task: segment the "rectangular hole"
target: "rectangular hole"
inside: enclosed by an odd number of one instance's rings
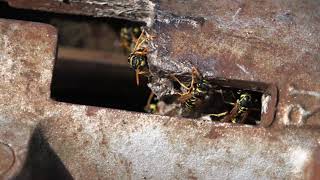
[[[53,25],[58,29],[58,45],[57,58],[54,65],[51,87],[51,98],[57,101],[78,104],[114,108],[140,112],[144,112],[144,107],[151,90],[146,86],[147,78],[142,78],[140,87],[136,85],[135,77],[135,73],[130,67],[127,61],[128,56],[120,46],[119,39],[119,33],[121,28],[125,26],[141,26],[141,23],[127,21],[118,19],[108,18],[97,18],[84,16],[59,14],[29,10],[11,8],[4,2],[0,2],[0,16],[3,18],[40,22]]]
[[[56,18],[52,22],[59,30],[59,42],[58,57],[55,63],[52,82],[51,92],[51,96],[54,100],[64,102],[86,105],[114,108],[140,112],[144,112],[144,108],[150,91],[147,87],[147,79],[142,77],[140,86],[136,86],[135,73],[130,67],[127,60],[128,56],[120,46],[119,39],[120,28],[124,26],[129,26],[138,25],[128,21],[109,19],[83,18],[79,19],[74,17],[68,17]]]
[[[169,109],[170,106],[176,106],[178,110],[171,111],[168,114],[175,116],[182,116],[188,118],[199,119],[220,122],[233,122],[243,124],[256,125],[266,127],[272,123],[274,117],[276,102],[277,104],[277,90],[274,85],[258,82],[224,79],[216,79],[204,78],[211,87],[208,91],[206,91],[199,89],[199,91],[205,92],[203,96],[198,95],[194,95],[196,103],[192,103],[192,101],[179,101],[180,95],[175,94],[167,96],[163,98],[161,104],[166,104],[159,107],[159,111],[164,113],[164,109]],[[176,78],[187,86],[190,86],[191,79],[190,75],[178,75]],[[182,93],[181,89],[187,90],[177,82],[178,81],[173,79],[174,89],[178,92]],[[200,85],[195,85],[195,89]],[[196,82],[200,82],[199,78]],[[245,100],[245,98],[249,98],[249,100]],[[192,91],[196,93],[196,90]]]
[[[216,79],[211,81],[211,82],[220,86],[224,90],[235,93],[239,92],[241,93],[237,95],[236,99],[240,99],[240,95],[244,93],[250,94],[252,98],[252,103],[248,111],[248,120],[243,124],[260,125],[266,127],[271,124],[274,117],[276,103],[277,101],[277,91],[275,85],[258,82],[247,81],[235,80],[228,80],[224,79],[222,80]],[[230,110],[234,107],[232,105]]]

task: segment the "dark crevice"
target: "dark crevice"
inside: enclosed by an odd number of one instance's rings
[[[57,60],[54,70],[52,84],[52,98],[58,101],[80,104],[95,106],[115,108],[142,112],[150,92],[146,85],[146,79],[142,79],[142,85],[138,86],[135,83],[135,79],[134,72],[128,67],[114,66],[100,63],[84,62],[65,60]]]

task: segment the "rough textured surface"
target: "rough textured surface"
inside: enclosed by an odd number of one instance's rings
[[[232,79],[257,82],[250,88],[263,88],[271,95],[271,100],[266,96],[263,102],[267,104],[280,103],[271,111],[268,105],[263,108],[266,113],[269,128],[206,122],[152,115],[61,103],[50,100],[50,85],[57,38],[56,30],[50,26],[34,23],[0,19],[0,73],[2,80],[0,84],[0,145],[15,151],[16,160],[8,172],[9,164],[0,164],[1,179],[6,179],[15,176],[27,179],[119,179],[258,179],[294,179],[317,178],[319,170],[320,155],[319,106],[319,39],[317,35],[319,31],[319,10],[318,1],[304,1],[261,1],[257,2],[211,1],[202,2],[192,1],[194,7],[173,1],[160,1],[158,14],[154,28],[158,38],[153,43],[154,51],[150,56],[151,71],[155,74],[162,75],[170,72],[181,73],[190,71],[192,65],[196,66],[207,78]],[[272,112],[276,112],[276,121],[272,124]],[[9,152],[0,150],[0,156]],[[268,87],[264,84],[276,84]]]
[[[0,22],[0,74],[1,78],[0,89],[0,141],[5,145],[10,147],[14,150],[16,160],[11,170],[2,175],[11,176],[22,168],[26,156],[28,143],[32,132],[34,128],[41,119],[45,118],[49,112],[43,108],[53,103],[49,102],[51,75],[51,71],[55,55],[57,37],[57,33],[56,29],[48,25],[36,23],[14,21],[1,19]],[[3,172],[1,168],[0,172]]]
[[[9,172],[1,175],[5,179],[15,176],[26,179],[45,179],[49,178],[60,179],[143,179],[187,179],[205,179],[226,178],[231,179],[282,178],[301,179],[305,177],[314,177],[318,167],[320,135],[318,129],[294,128],[277,129],[218,123],[212,123],[144,114],[134,113],[116,110],[60,103],[50,100],[50,83],[56,43],[56,29],[42,24],[5,20],[1,19],[0,24],[0,62],[2,81],[0,91],[0,140],[11,147],[15,152],[17,160]]]
[[[88,15],[98,17],[110,17],[126,19],[134,21],[140,21],[151,25],[154,15],[154,8],[155,4],[149,0],[121,0],[123,1],[115,0],[53,0],[7,0],[10,6],[20,8],[40,10],[47,11],[63,13],[74,14]]]
[[[281,126],[319,126],[320,112],[320,39],[319,35],[320,27],[320,2],[315,0],[291,1],[284,0],[278,1],[204,1],[180,2],[163,0],[159,2],[156,19],[153,28],[157,37],[152,46],[154,50],[149,56],[149,65],[153,74],[162,78],[171,73],[179,74],[191,72],[191,67],[195,66],[207,79],[231,80],[242,80],[243,83],[233,83],[244,88],[259,88],[265,91],[271,98],[265,109],[266,113],[262,115],[262,123],[272,121],[276,112],[275,124]],[[164,93],[155,82],[153,90],[159,94]],[[265,88],[258,84],[264,83]],[[253,86],[249,87],[249,81]],[[166,86],[166,92],[170,92]],[[154,82],[160,81],[156,79]]]

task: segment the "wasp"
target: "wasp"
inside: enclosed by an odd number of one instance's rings
[[[143,29],[138,39],[136,40],[135,45],[133,49],[128,58],[128,62],[133,69],[135,69],[136,73],[136,82],[138,86],[139,84],[139,75],[144,74],[148,74],[148,67],[147,58],[148,48],[144,45],[155,37],[156,36],[151,36],[144,30]]]
[[[127,52],[131,52],[133,49],[135,45],[135,43],[142,32],[140,27],[132,27],[126,28],[128,27],[122,27],[120,31],[120,41],[121,45]]]
[[[191,92],[191,97],[187,99],[185,103],[185,107],[190,110],[194,109],[198,102],[205,99],[208,94],[210,90],[211,86],[208,81],[204,79],[200,79],[199,82],[195,83],[194,88]]]
[[[192,67],[191,77],[191,81],[190,86],[188,86],[183,83],[176,77],[172,75],[171,77],[177,82],[178,82],[181,87],[185,89],[185,92],[183,93],[177,93],[181,96],[178,99],[179,102],[183,102],[185,105],[185,107],[189,107],[188,109],[192,108],[195,104],[197,99],[194,95],[195,89],[197,89],[197,86],[195,85],[197,80],[196,78],[198,77],[198,70],[197,72],[196,68]],[[199,92],[202,92],[200,89]]]
[[[233,123],[244,123],[246,120],[248,116],[249,112],[249,108],[251,107],[252,103],[252,97],[249,93],[245,92],[241,93],[242,92],[239,92],[240,96],[236,101],[235,103],[228,103],[234,106],[233,107],[229,113],[220,121],[225,122],[229,122],[231,121]]]
[[[184,88],[187,91],[183,93],[179,93],[180,97],[179,95],[178,101],[183,103],[183,108],[187,110],[187,112],[192,112],[203,103],[205,99],[207,99],[212,88],[212,86],[207,80],[202,77],[196,68],[192,67],[191,80],[191,82],[189,86],[187,86],[174,76],[172,76],[173,79],[180,84],[180,86]]]

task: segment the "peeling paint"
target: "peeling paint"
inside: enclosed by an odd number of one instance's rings
[[[262,102],[261,107],[262,105],[261,112],[262,114],[266,114],[268,110],[269,102],[271,101],[271,97],[272,96],[268,95],[263,94],[262,97],[261,104]]]

